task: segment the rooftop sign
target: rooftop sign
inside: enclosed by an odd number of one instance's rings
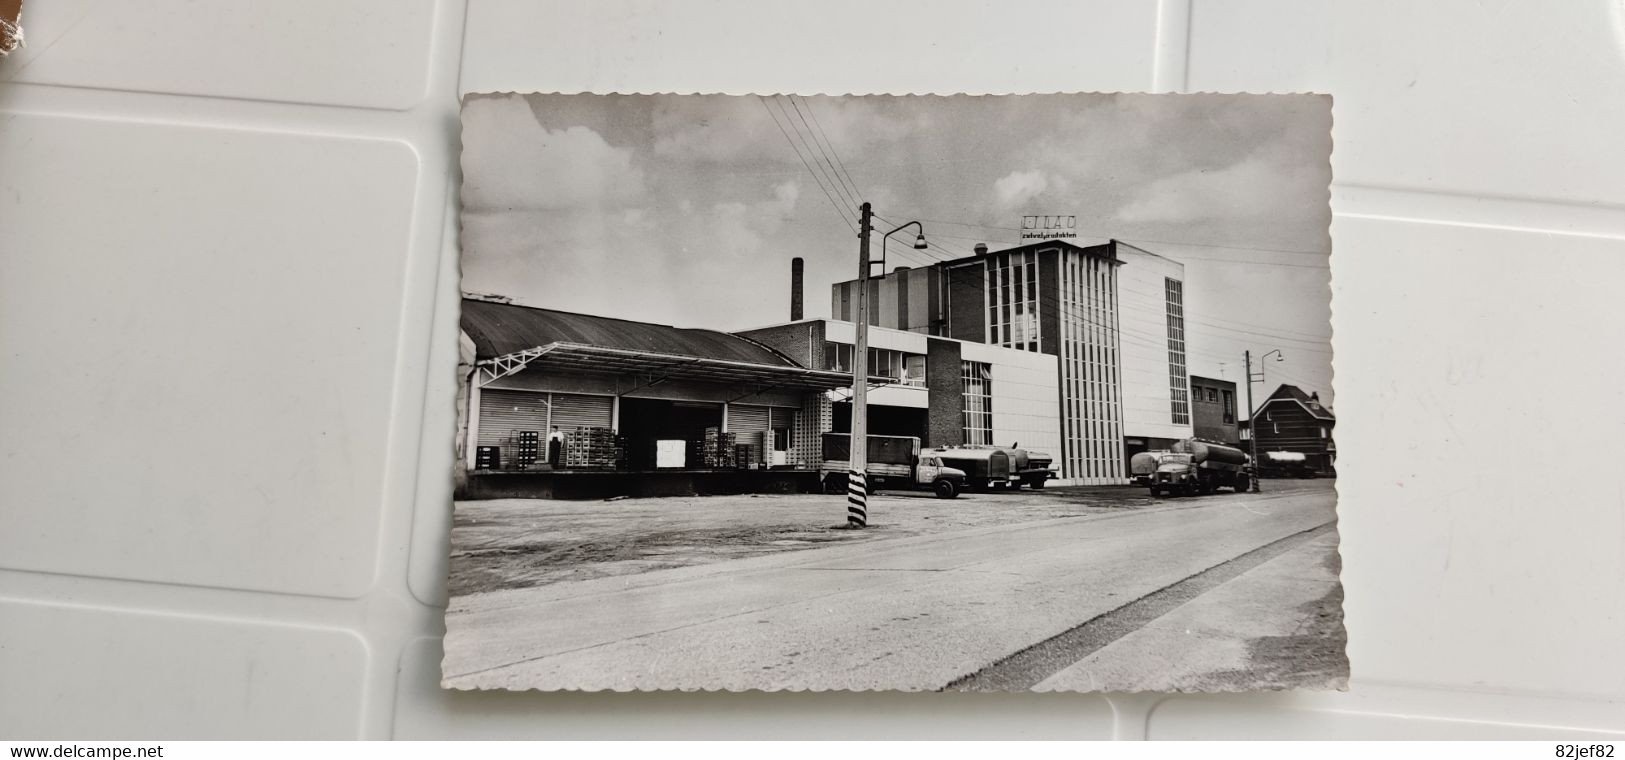
[[[1077,239],[1076,215],[1028,215],[1022,217],[1020,236],[1023,241],[1034,240]]]

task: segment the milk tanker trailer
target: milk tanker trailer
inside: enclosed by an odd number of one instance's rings
[[[1170,448],[1170,453],[1163,455],[1149,486],[1151,495],[1159,496],[1166,492],[1185,495],[1208,494],[1220,488],[1232,488],[1237,494],[1246,491],[1251,483],[1251,472],[1247,455],[1239,449],[1223,444],[1192,439],[1176,441]]]

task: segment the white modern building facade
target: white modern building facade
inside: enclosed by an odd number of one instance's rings
[[[975,256],[937,263],[926,269],[902,269],[869,281],[869,297],[882,307],[871,310],[871,325],[1054,357],[1062,479],[1081,484],[1115,484],[1127,481],[1127,457],[1191,436],[1192,418],[1183,307],[1184,265],[1119,240],[1085,247],[1057,239],[995,251],[979,245]],[[850,319],[856,310],[856,281],[834,284],[831,307],[836,318]]]

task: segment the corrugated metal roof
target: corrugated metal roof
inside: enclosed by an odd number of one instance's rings
[[[477,359],[488,359],[554,343],[565,343],[739,362],[792,367],[800,366],[778,352],[742,337],[717,331],[676,327],[465,298],[462,302],[461,327],[475,344]]]

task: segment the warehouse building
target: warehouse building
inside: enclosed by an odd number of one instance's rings
[[[1061,240],[1049,240],[997,251],[978,245],[974,256],[936,263],[923,269],[900,268],[869,281],[870,323],[878,327],[1054,356],[1059,413],[1061,478],[1081,484],[1126,483],[1127,458],[1140,451],[1167,448],[1173,441],[1193,436],[1193,413],[1186,351],[1183,265],[1118,240],[1084,247]],[[857,280],[832,285],[832,315],[839,320],[852,320],[857,308]]]
[[[816,318],[732,334],[527,307],[472,297],[463,300],[459,417],[459,498],[544,497],[814,489],[822,460],[822,432],[850,432],[853,323]],[[871,329],[869,415],[872,434],[919,437],[926,446],[1013,445],[1054,455],[1061,445],[1055,358],[1044,354],[894,330]],[[709,441],[725,440],[733,457],[724,462],[709,459]]]
[[[735,335],[527,307],[471,297],[463,300],[459,399],[460,493],[465,496],[586,494],[601,489],[646,493],[657,486],[679,492],[714,489],[794,488],[817,479],[798,477],[817,456],[818,435],[827,425],[823,411],[828,390],[850,387],[850,375],[804,366],[772,347]],[[726,469],[696,455],[696,447],[725,433],[730,447]]]

